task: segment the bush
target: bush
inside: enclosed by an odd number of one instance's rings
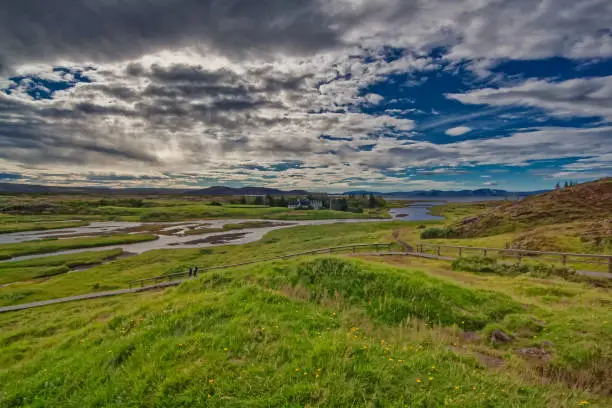
[[[419,272],[407,274],[398,269],[333,258],[320,258],[313,261],[302,262],[288,272],[287,276],[293,287],[302,287],[308,290],[311,301],[323,301],[333,299],[364,308],[367,314],[384,323],[397,324],[411,317],[415,317],[430,322],[447,326],[464,322],[462,327],[472,330],[481,329],[486,325],[502,318],[509,313],[514,313],[521,310],[520,305],[507,296],[484,291],[468,289],[431,277]]]
[[[555,276],[568,280],[580,280],[581,277],[577,275],[575,270],[565,267],[540,263],[536,264],[516,263],[509,264],[501,263],[497,263],[495,259],[483,257],[462,257],[453,261],[452,266],[453,270],[465,271],[483,273],[492,273],[507,276],[515,276],[523,274],[527,274],[534,277],[541,278],[545,278]]]
[[[422,231],[420,235],[421,239],[447,238],[454,238],[460,236],[454,229],[450,228],[439,228],[435,227],[433,228],[428,228]]]

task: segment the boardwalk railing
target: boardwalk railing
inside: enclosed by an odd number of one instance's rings
[[[358,249],[371,248],[378,252],[382,249],[387,249],[389,252],[394,243],[372,243],[370,244],[357,244],[332,247],[308,251],[284,255],[263,259],[256,260],[233,264],[224,265],[198,269],[198,273],[214,270],[235,267],[252,264],[307,255],[320,254],[351,251],[355,254]],[[128,282],[129,287],[138,286],[144,286],[151,283],[155,284],[167,281],[171,281],[190,276],[188,270],[176,273],[157,276],[149,278],[141,279]]]
[[[553,252],[526,250],[480,247],[458,246],[422,243],[418,243],[416,248],[418,253],[424,253],[430,251],[441,257],[441,250],[444,249],[448,252],[456,253],[460,257],[468,253],[475,255],[480,254],[484,256],[491,254],[497,254],[498,256],[515,257],[519,262],[524,258],[536,258],[539,260],[545,260],[559,262],[565,265],[568,263],[585,263],[607,265],[609,273],[612,273],[612,255],[596,254],[569,253],[565,252]]]

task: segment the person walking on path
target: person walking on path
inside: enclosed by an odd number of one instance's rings
[[[196,267],[198,266],[194,267],[193,272],[193,276],[196,277],[197,277],[198,267]]]
[[[188,269],[188,276],[191,277],[192,275],[192,269],[190,266]]]

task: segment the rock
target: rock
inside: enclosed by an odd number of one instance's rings
[[[487,367],[492,368],[497,368],[503,365],[504,363],[504,359],[500,357],[492,356],[480,352],[476,352],[476,356],[481,363]]]
[[[462,335],[463,339],[470,342],[476,342],[480,341],[481,338],[480,335],[474,332],[468,332],[470,331],[462,333]]]
[[[501,330],[499,329],[495,329],[491,334],[491,341],[494,343],[502,344],[511,342],[513,339],[512,337]]]
[[[548,361],[551,357],[550,353],[546,350],[538,347],[528,347],[526,348],[521,348],[516,350],[516,353],[522,356],[527,358],[540,360],[544,361]]]

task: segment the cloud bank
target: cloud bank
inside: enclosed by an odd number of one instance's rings
[[[121,183],[125,185],[194,186],[227,183],[340,190],[351,187],[406,188],[451,188],[482,183],[468,176],[492,167],[522,168],[539,161],[559,160],[547,178],[564,173],[605,174],[611,169],[612,76],[587,73],[589,64],[604,64],[612,58],[611,2],[602,0],[576,1],[414,0],[266,0],[255,2],[244,0],[135,0],[127,2],[92,0],[43,2],[25,1],[0,1],[0,171],[23,176],[21,180],[58,183],[68,179],[76,183]],[[534,77],[527,63],[559,57],[576,64],[571,77],[555,71],[554,63]],[[510,60],[526,68],[505,72],[497,69]]]

